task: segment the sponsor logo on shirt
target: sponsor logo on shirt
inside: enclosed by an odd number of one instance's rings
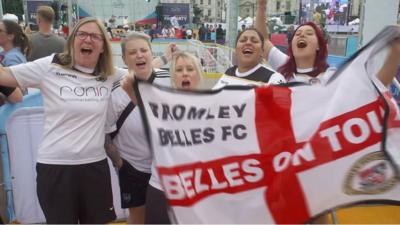
[[[59,92],[60,97],[64,99],[64,100],[75,101],[100,101],[107,100],[110,94],[110,90],[108,87],[104,86],[95,86],[97,87],[89,86],[73,86],[65,85],[60,87]]]
[[[77,79],[77,76],[73,74],[64,73],[56,72],[57,77],[58,76],[60,76],[64,77],[64,76],[72,78]]]

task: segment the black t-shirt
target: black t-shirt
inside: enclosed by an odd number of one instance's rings
[[[244,77],[240,77],[248,80],[250,80],[260,82],[268,83],[271,77],[275,72],[263,66],[260,66],[259,68],[252,73]],[[225,74],[230,76],[239,77],[239,76],[236,75],[237,66],[236,65],[232,67],[231,67],[226,70]]]

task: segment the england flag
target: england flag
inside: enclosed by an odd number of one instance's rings
[[[153,152],[159,177],[177,223],[268,223],[272,224],[303,223],[333,208],[360,203],[400,203],[400,189],[398,173],[400,165],[400,116],[398,107],[387,89],[375,76],[383,65],[390,41],[399,36],[398,27],[388,27],[366,47],[361,50],[325,85],[310,86],[297,84],[282,86],[253,87],[245,86],[227,86],[220,90],[193,92],[175,90],[139,82],[134,85]]]

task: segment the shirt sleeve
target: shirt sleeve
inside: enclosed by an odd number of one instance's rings
[[[285,80],[284,76],[279,73],[274,73],[270,78],[268,82],[268,84],[279,84],[286,83],[286,78]]]
[[[268,57],[268,61],[270,65],[274,70],[278,71],[279,68],[284,64],[285,64],[288,59],[288,56],[282,52],[277,48],[273,46],[269,53]]]
[[[48,56],[50,57],[45,57],[32,62],[30,62],[9,67],[13,75],[16,79],[20,87],[23,89],[30,87],[36,88],[40,88],[45,76],[50,76],[47,72],[50,67],[53,56]]]

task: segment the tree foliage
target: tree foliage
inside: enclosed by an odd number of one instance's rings
[[[22,20],[22,15],[24,14],[23,5],[23,1],[21,0],[2,0],[3,14],[9,13],[17,15],[20,20]]]

